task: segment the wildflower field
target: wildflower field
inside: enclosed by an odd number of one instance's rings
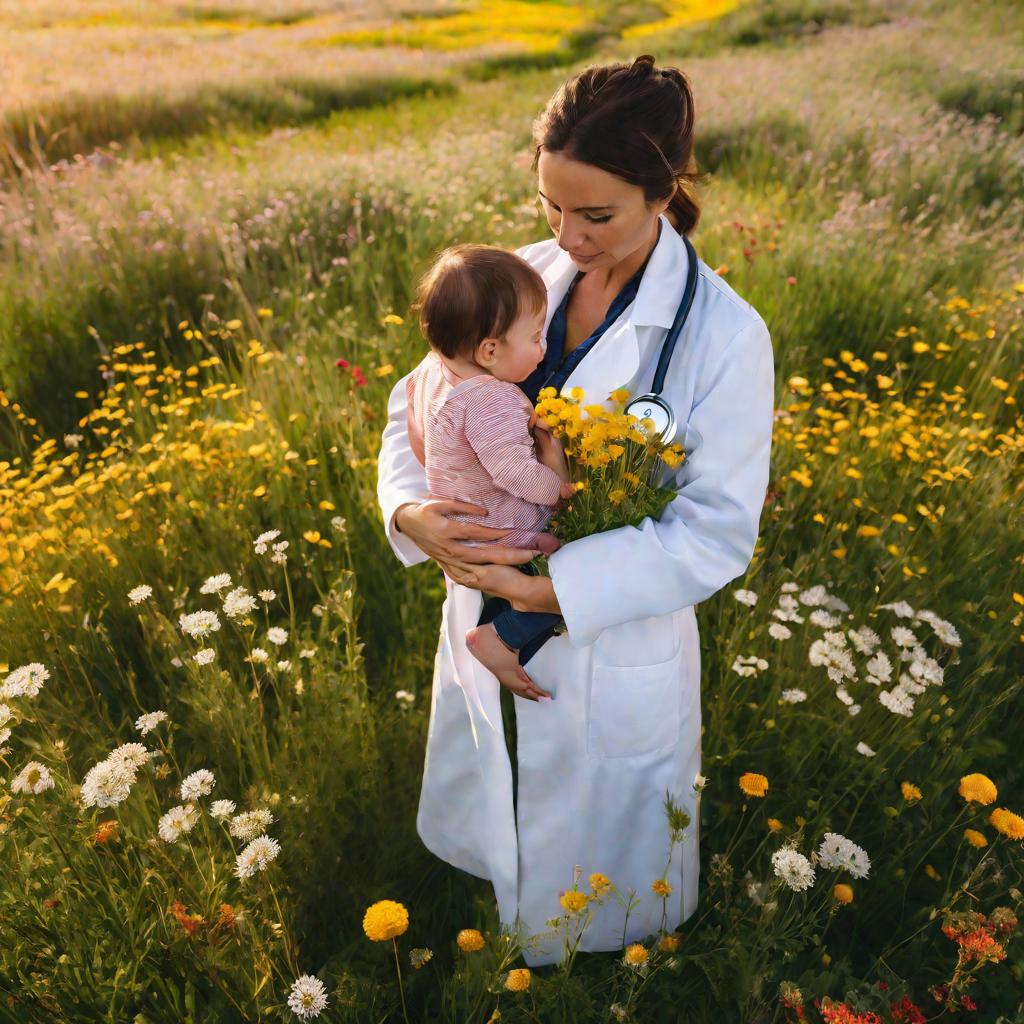
[[[1024,415],[1024,11],[1010,0],[768,0],[745,3],[410,3],[399,9],[323,0],[19,3],[0,3],[0,423],[0,1022],[581,1022],[1024,1021],[1024,779],[1018,743],[1024,726]],[[517,246],[550,236],[529,169],[530,124],[560,81],[578,66],[650,52],[684,70],[695,88],[703,218],[692,237],[697,252],[766,318],[776,351],[776,431],[761,536],[749,571],[696,609],[703,643],[700,908],[679,929],[607,954],[574,950],[596,902],[630,898],[600,872],[567,877],[559,896],[568,960],[530,971],[498,921],[491,886],[435,859],[414,832],[444,580],[433,562],[404,570],[387,545],[376,501],[376,460],[389,389],[424,353],[410,304],[414,283],[439,247],[467,240]],[[667,807],[666,828],[694,841]]]

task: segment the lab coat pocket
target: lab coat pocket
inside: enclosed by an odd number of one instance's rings
[[[621,666],[595,662],[593,669],[588,730],[588,752],[598,758],[633,757],[676,744],[680,733],[683,650],[680,646],[670,658],[662,662],[639,666]]]

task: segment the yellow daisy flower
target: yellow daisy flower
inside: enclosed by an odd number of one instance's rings
[[[1024,818],[1021,817],[1005,808],[996,808],[990,814],[989,821],[999,832],[1009,838],[1019,840],[1024,838]]]
[[[643,964],[647,962],[649,955],[648,950],[641,943],[635,943],[628,946],[625,950],[623,959],[625,964],[634,966]]]
[[[958,791],[964,800],[968,802],[974,801],[984,805],[992,804],[997,797],[998,793],[996,786],[987,776],[979,773],[972,773],[961,778]]]
[[[850,904],[853,900],[853,891],[851,886],[841,883],[834,885],[833,895],[837,902],[844,904]]]
[[[964,836],[970,845],[976,848],[980,848],[987,845],[988,841],[984,834],[974,829],[967,828],[964,832]]]
[[[582,910],[586,906],[588,899],[587,894],[574,890],[569,890],[561,894],[559,901],[562,907],[570,913],[576,913]]]
[[[768,780],[764,775],[748,772],[742,775],[739,780],[739,786],[745,795],[753,797],[763,798],[768,790]]]
[[[459,947],[463,952],[476,952],[483,948],[485,944],[485,939],[481,932],[476,929],[468,928],[460,931],[457,936],[456,940]]]
[[[923,797],[919,788],[908,781],[903,781],[901,784],[902,795],[906,801],[919,800]]]
[[[510,991],[517,992],[525,991],[530,987],[531,979],[531,973],[528,968],[512,969],[508,975],[505,982],[505,988]]]

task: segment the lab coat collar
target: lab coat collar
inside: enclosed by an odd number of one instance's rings
[[[610,326],[568,378],[564,387],[583,387],[589,402],[600,403],[605,401],[609,381],[615,387],[626,386],[636,374],[640,364],[640,340],[636,327],[670,327],[682,295],[688,268],[688,254],[682,238],[663,213],[659,218],[663,223],[659,239],[648,261],[629,315]],[[562,250],[542,276],[548,288],[548,308],[545,330],[546,334],[552,318],[574,277],[577,269],[568,252]]]
[[[663,213],[659,218],[662,224],[659,240],[651,254],[632,307],[631,322],[639,326],[658,326],[669,328],[673,321],[688,270],[688,254],[682,238]],[[562,249],[542,275],[549,292],[547,326],[575,276],[577,268],[568,252]],[[671,288],[664,288],[665,282],[679,281],[678,294]]]

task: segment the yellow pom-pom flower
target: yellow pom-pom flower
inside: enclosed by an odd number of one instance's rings
[[[908,781],[903,781],[901,784],[901,791],[905,801],[920,800],[922,796],[921,790],[916,786]]]
[[[959,786],[959,793],[965,801],[970,802],[974,801],[984,805],[992,804],[997,797],[998,793],[996,786],[987,776],[979,773],[972,773],[961,778]]]
[[[751,797],[763,798],[767,792],[769,783],[767,778],[763,775],[756,773],[748,772],[740,776],[739,785],[744,794]]]
[[[989,821],[1000,833],[1012,839],[1019,840],[1024,839],[1024,818],[1021,817],[1005,808],[996,808],[990,814]]]
[[[588,895],[573,889],[562,893],[559,899],[561,906],[570,913],[577,913],[585,907],[588,901]]]
[[[611,883],[609,878],[601,872],[595,872],[589,875],[588,880],[592,890],[596,894],[601,894],[610,887]]]
[[[658,942],[658,949],[665,952],[673,952],[677,951],[680,945],[680,938],[678,934],[673,933],[663,935]]]
[[[373,904],[366,910],[363,921],[363,928],[368,938],[374,941],[385,941],[401,935],[407,930],[409,922],[408,912],[402,904],[391,900],[382,900]]]
[[[976,848],[980,848],[987,845],[988,841],[984,834],[979,831],[968,828],[964,832],[965,838],[970,845]]]
[[[517,992],[525,991],[530,987],[531,979],[531,973],[528,968],[512,969],[508,975],[505,982],[505,988],[510,991]]]
[[[639,943],[635,943],[628,946],[625,950],[623,960],[626,965],[637,966],[647,962],[649,955],[648,951],[645,946]]]
[[[659,896],[664,897],[668,895],[672,892],[672,885],[665,879],[657,879],[652,883],[651,888],[654,893]]]
[[[485,946],[485,941],[484,937],[480,931],[476,929],[463,929],[458,933],[456,941],[460,949],[464,952],[475,952],[480,950]]]
[[[836,901],[843,904],[850,904],[853,900],[853,892],[852,887],[846,884],[839,883],[834,886],[833,895]]]

